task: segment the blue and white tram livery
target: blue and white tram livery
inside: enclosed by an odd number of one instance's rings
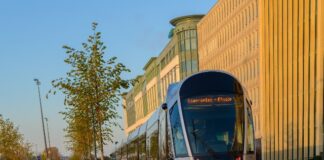
[[[219,71],[208,71],[195,74],[178,83],[169,85],[166,102],[153,113],[149,120],[129,135],[126,145],[121,146],[115,153],[117,159],[142,160],[164,160],[168,159],[211,160],[255,160],[254,130],[251,109],[251,103],[243,87],[237,79],[231,75],[227,73]]]

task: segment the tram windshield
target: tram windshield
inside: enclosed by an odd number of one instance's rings
[[[185,124],[188,137],[193,156],[210,159],[234,159],[239,157],[243,154],[244,130],[244,117],[243,96],[233,95],[216,95],[211,96],[205,96],[185,98],[182,102],[182,106]]]

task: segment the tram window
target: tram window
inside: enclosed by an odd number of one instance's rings
[[[131,159],[131,158],[133,154],[133,144],[131,143],[129,143],[127,149],[127,159]]]
[[[128,153],[127,151],[128,155],[128,159],[133,160],[133,159],[137,159],[137,147],[138,149],[137,145],[137,141],[135,140],[129,144],[127,150],[128,148]]]
[[[233,100],[230,103],[226,101],[222,102],[208,103],[197,104],[193,103],[188,103],[188,99],[184,99],[182,102],[183,113],[190,146],[192,150],[192,154],[198,156],[210,156],[215,157],[218,159],[232,159],[229,157],[236,157],[241,156],[243,152],[244,120],[244,116],[243,97],[240,95],[236,96],[229,95],[227,96],[232,96]],[[213,98],[214,100],[216,96]]]
[[[143,160],[146,159],[146,144],[145,140],[146,142],[145,135],[139,138],[139,159]]]
[[[158,146],[159,148],[158,143],[158,123],[156,122],[155,124],[148,129],[147,134],[146,145],[147,143],[147,154],[148,154],[147,156],[149,160],[157,160],[158,158]]]
[[[252,115],[251,110],[252,109],[248,108],[248,117],[247,132],[247,145],[246,152],[249,153],[254,153],[254,134],[253,119]]]
[[[127,149],[126,144],[125,146],[121,148],[121,159],[127,159]]]
[[[249,120],[247,131],[248,131],[247,136],[247,153],[253,153],[254,151],[254,140],[253,129],[253,125],[251,121],[252,120]],[[250,117],[249,119],[251,119]]]
[[[117,160],[121,159],[121,149],[119,149],[115,152],[116,156],[116,159],[119,159]]]
[[[151,160],[157,160],[158,158],[158,132],[155,132],[151,135],[150,140],[150,154]]]
[[[172,131],[172,136],[175,153],[176,157],[185,156],[187,155],[187,152],[185,144],[184,137],[181,125],[179,113],[178,108],[177,102],[172,108],[170,111],[170,119]]]

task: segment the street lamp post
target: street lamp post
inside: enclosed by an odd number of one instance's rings
[[[50,138],[49,127],[48,122],[48,118],[45,117],[44,119],[45,119],[47,127],[47,134],[48,142],[49,146],[48,144],[48,150],[50,151],[48,151],[50,155],[50,157],[48,158],[52,159],[51,147]]]
[[[36,83],[38,89],[39,101],[40,105],[41,117],[43,132],[45,147],[46,156],[48,159],[48,153],[47,144],[45,131],[44,122],[43,112],[41,98],[40,91],[40,87],[39,87],[41,83],[40,82],[38,79],[34,79],[34,80]]]
[[[49,127],[48,122],[48,118],[47,117],[43,118],[45,119],[47,127],[47,133],[48,143],[49,143],[48,147],[51,148],[50,137]]]

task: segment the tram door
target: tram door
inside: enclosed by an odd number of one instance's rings
[[[167,134],[166,117],[166,111],[162,110],[161,110],[159,114],[159,123],[160,121],[159,126],[159,159],[164,160],[168,159],[167,158],[168,151],[167,144]]]

